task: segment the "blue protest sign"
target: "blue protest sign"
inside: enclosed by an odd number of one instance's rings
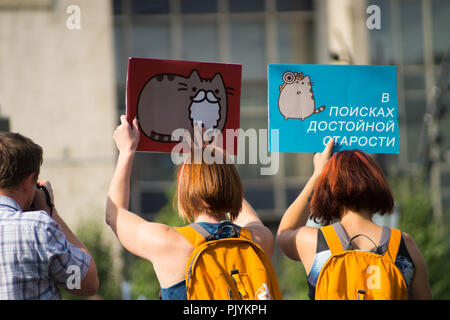
[[[368,153],[399,153],[398,109],[396,67],[392,66],[344,65],[304,65],[272,64],[268,67],[268,110],[269,152],[321,152],[330,138],[335,139],[336,145],[334,151],[359,149]],[[273,129],[278,129],[279,141],[272,140]]]

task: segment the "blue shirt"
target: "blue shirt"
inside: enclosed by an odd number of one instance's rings
[[[19,205],[11,198],[0,195],[0,299],[61,299],[58,286],[65,288],[69,285],[74,284],[74,276],[80,275],[80,282],[85,276],[89,268],[91,257],[80,249],[68,242],[59,225],[44,211],[37,211],[23,212]]]

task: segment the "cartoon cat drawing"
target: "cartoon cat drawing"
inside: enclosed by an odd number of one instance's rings
[[[193,130],[194,122],[202,122],[204,129],[216,129],[223,131],[226,122],[227,112],[227,93],[227,89],[232,89],[226,87],[220,73],[216,73],[211,79],[202,79],[196,69],[187,77],[176,74],[159,74],[152,77],[143,87],[140,94],[137,107],[137,113],[142,132],[150,139],[161,142],[175,142],[172,139],[172,132],[177,128],[186,128],[193,137]]]
[[[280,113],[284,116],[285,120],[290,119],[301,119],[302,121],[313,114],[319,113],[325,110],[325,105],[315,109],[315,100],[312,88],[312,83],[309,76],[305,76],[301,73],[286,71],[282,77],[284,84],[278,87],[280,91],[278,105]]]

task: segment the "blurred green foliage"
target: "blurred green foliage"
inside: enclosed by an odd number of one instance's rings
[[[308,287],[305,269],[300,261],[294,261],[290,259],[281,252],[280,252],[279,256],[280,262],[278,263],[276,272],[278,277],[280,289],[282,293],[283,299],[288,300],[308,300]]]
[[[433,217],[430,188],[425,176],[422,172],[417,174],[395,179],[391,182],[391,186],[400,211],[400,216],[398,228],[407,233],[413,238],[424,257],[428,271],[433,299],[450,299],[450,255],[450,246],[449,219],[450,211],[445,212],[443,218],[439,220]]]
[[[129,276],[130,288],[131,299],[137,299],[143,297],[146,299],[152,300],[159,299],[160,286],[153,268],[152,264],[148,261],[144,259],[136,257],[132,262],[130,266],[129,272]]]
[[[99,289],[96,296],[90,298],[99,299],[119,299],[121,298],[119,281],[117,273],[114,273],[114,267],[112,247],[103,236],[103,226],[96,220],[92,218],[88,218],[81,221],[75,233],[78,238],[82,241],[89,250],[96,264],[99,281]],[[75,296],[62,289],[60,291],[63,299],[83,299],[85,298]]]

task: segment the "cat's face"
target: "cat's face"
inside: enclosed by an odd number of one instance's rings
[[[310,89],[311,87],[311,82],[309,76],[306,76],[302,79],[296,78],[296,84],[300,86],[298,87],[301,87]]]
[[[195,69],[191,74],[186,82],[186,87],[190,95],[191,104],[190,105],[190,118],[194,126],[194,122],[201,122],[205,129],[213,129],[218,127],[218,124],[221,117],[221,108],[226,106],[226,89],[221,75],[218,72],[212,79],[201,79]]]
[[[190,96],[191,101],[203,90],[205,93],[210,92],[219,102],[223,99],[226,99],[226,89],[222,78],[219,73],[215,74],[211,79],[202,79],[196,70],[194,70],[185,81],[179,81],[178,85],[183,89],[186,89]]]
[[[286,89],[289,91],[295,91],[295,94],[300,95],[304,94],[311,93],[312,84],[310,80],[309,76],[302,77],[296,76],[294,81],[291,83],[286,83],[286,85],[284,89]]]

